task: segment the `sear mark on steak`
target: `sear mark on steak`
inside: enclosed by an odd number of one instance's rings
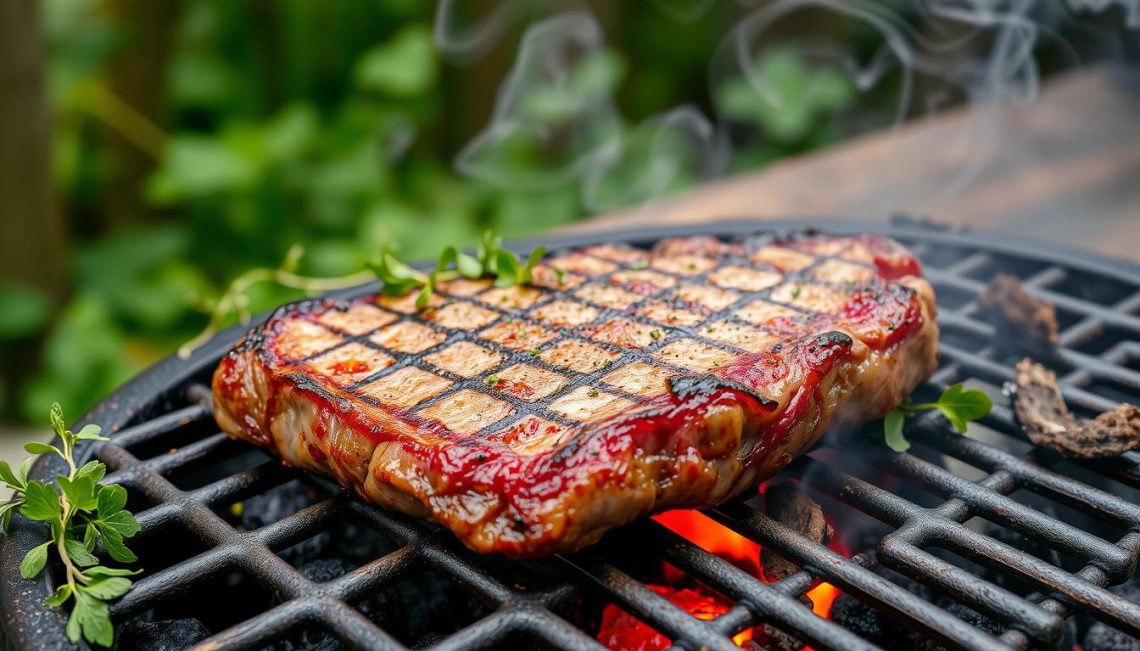
[[[1093,458],[1116,456],[1140,447],[1140,408],[1131,404],[1123,403],[1091,420],[1079,419],[1071,414],[1065,404],[1054,373],[1043,366],[1026,358],[1017,365],[1015,411],[1017,418],[1032,443],[1053,449],[1068,457]]]
[[[230,435],[270,449],[292,466],[329,475],[371,503],[440,522],[474,550],[530,558],[592,545],[608,529],[653,512],[718,504],[756,485],[811,447],[830,425],[878,418],[900,403],[937,365],[937,333],[933,289],[920,275],[919,263],[897,243],[879,236],[803,236],[723,242],[709,238],[666,240],[650,251],[612,244],[559,252],[536,264],[532,286],[496,289],[488,279],[440,282],[429,310],[417,310],[414,296],[366,296],[350,301],[312,300],[282,307],[224,357],[214,375],[213,394],[217,423]]]

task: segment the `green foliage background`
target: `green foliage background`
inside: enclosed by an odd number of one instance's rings
[[[303,273],[338,276],[358,270],[386,244],[395,245],[406,260],[434,255],[446,244],[472,245],[487,227],[509,237],[549,229],[584,216],[580,179],[543,187],[497,186],[457,174],[452,161],[482,125],[473,121],[468,100],[483,91],[470,68],[444,63],[432,43],[432,4],[408,0],[236,2],[228,0],[182,0],[160,51],[100,0],[49,0],[42,5],[55,124],[53,154],[58,195],[70,229],[70,289],[60,302],[24,285],[0,284],[0,342],[34,351],[24,368],[9,369],[2,380],[4,417],[39,421],[53,400],[75,412],[87,408],[133,374],[194,335],[206,321],[209,305],[231,278],[255,266],[277,266],[293,243],[304,243]],[[607,135],[636,134],[633,126],[650,116],[687,103],[732,122],[735,133],[750,134],[732,152],[729,170],[750,168],[833,141],[842,135],[833,118],[855,97],[845,74],[810,66],[790,50],[767,50],[756,66],[785,101],[766,105],[739,79],[708,80],[709,57],[741,11],[733,2],[692,24],[679,23],[653,3],[629,3],[616,25],[605,24],[607,49],[577,62],[569,94],[536,87],[525,103],[534,118],[554,124],[576,118],[583,97],[615,95],[620,114]],[[114,65],[140,56],[161,64],[158,110],[152,116],[117,95]],[[522,141],[494,152],[514,169],[542,169],[542,152]],[[504,36],[506,55],[488,83],[497,86],[507,73],[523,28]],[[254,312],[295,296],[264,285],[253,298]],[[133,185],[123,153],[144,156],[148,167]],[[634,186],[639,156],[630,156],[630,169],[614,172],[622,188]],[[676,191],[695,181],[691,173],[671,177],[666,191]],[[646,197],[619,192],[611,207],[635,203]]]

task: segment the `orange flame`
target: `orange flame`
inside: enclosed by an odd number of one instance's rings
[[[654,520],[701,548],[764,580],[760,545],[695,510],[675,510],[653,516]],[[602,623],[597,639],[611,649],[622,651],[655,651],[669,647],[670,642],[667,638],[615,605],[609,605],[603,610]],[[717,596],[699,589],[649,585],[653,590],[698,619],[712,620],[729,610],[730,605]],[[818,617],[827,618],[835,600],[842,592],[830,583],[821,582],[806,593],[813,605],[812,610]],[[664,574],[667,583],[678,583],[684,580],[684,573],[665,563]],[[756,637],[756,629],[748,629],[734,636],[733,640],[739,647]],[[849,557],[849,552],[841,541],[833,540],[831,548],[845,557]]]

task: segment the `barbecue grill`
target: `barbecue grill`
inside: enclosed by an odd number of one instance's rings
[[[207,384],[217,361],[241,334],[239,327],[222,333],[188,360],[166,359],[100,404],[86,417],[114,435],[86,451],[109,466],[108,480],[124,484],[143,531],[135,540],[145,573],[112,610],[113,620],[197,617],[210,632],[200,648],[235,649],[328,645],[371,649],[602,648],[595,639],[602,607],[614,603],[685,649],[735,649],[734,634],[765,624],[818,649],[876,649],[886,641],[814,614],[800,596],[824,580],[923,648],[1015,649],[1072,647],[1075,623],[1098,621],[1140,638],[1140,605],[1105,587],[1130,581],[1140,552],[1140,453],[1099,461],[1073,461],[1027,443],[1000,392],[1018,358],[994,341],[994,328],[980,317],[975,297],[994,273],[1012,273],[1057,308],[1062,333],[1053,360],[1068,404],[1079,415],[1097,414],[1123,400],[1140,403],[1140,268],[1040,245],[898,221],[881,231],[905,244],[922,260],[940,302],[941,367],[920,392],[934,393],[957,381],[986,390],[998,399],[992,412],[963,438],[933,413],[913,419],[908,426],[912,452],[893,455],[871,437],[874,425],[828,437],[777,477],[798,482],[821,504],[852,553],[848,556],[770,519],[744,498],[704,512],[716,522],[795,562],[804,569],[771,584],[649,519],[612,531],[598,546],[574,555],[535,561],[510,561],[471,554],[442,528],[354,500],[329,481],[286,468],[261,452],[226,438],[212,422]],[[18,518],[0,546],[0,596],[7,644],[20,649],[67,648],[63,614],[41,604],[54,587],[50,571],[35,582],[21,581],[16,568],[25,551],[38,542],[37,525]],[[350,540],[379,539],[373,553],[330,579],[298,569],[297,551],[331,533]],[[411,585],[405,619],[415,618],[416,599],[443,602],[449,629],[408,640],[405,621],[376,623],[374,595]],[[732,605],[713,619],[697,619],[646,586],[665,563]],[[737,222],[715,226],[544,240],[549,249],[618,241],[646,247],[662,237],[706,233],[727,237],[795,225]],[[306,505],[251,529],[242,509],[283,486],[302,486]],[[31,474],[44,479],[62,471],[60,459],[44,457]],[[856,232],[851,224],[833,224],[829,232]],[[350,298],[371,288],[341,293]],[[915,585],[931,593],[916,597]]]

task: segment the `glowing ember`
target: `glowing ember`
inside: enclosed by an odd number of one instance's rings
[[[603,610],[601,627],[597,636],[597,640],[613,651],[657,651],[668,648],[672,643],[669,639],[616,605],[609,605]],[[731,606],[719,599],[691,589],[677,589],[663,586],[649,585],[648,587],[698,619],[711,620],[728,611]],[[732,638],[737,645],[742,645],[753,638],[753,630],[747,630]]]
[[[677,510],[654,515],[653,519],[699,547],[721,558],[731,562],[755,576],[762,576],[760,559],[761,547],[756,543],[733,531],[695,510]]]

